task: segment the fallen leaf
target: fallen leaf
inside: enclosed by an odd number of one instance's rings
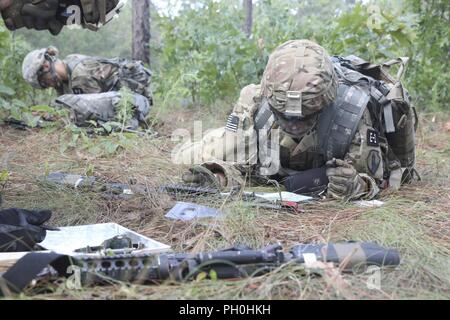
[[[339,268],[335,267],[333,263],[326,263],[319,261],[311,263],[310,268],[315,269],[324,270],[322,275],[328,286],[327,289],[332,288],[336,291],[336,293],[342,296],[346,299],[351,300],[355,300],[356,298],[351,289],[349,285],[342,276],[341,272]]]

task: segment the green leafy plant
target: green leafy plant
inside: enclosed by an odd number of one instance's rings
[[[0,117],[0,121],[13,120],[21,122],[30,127],[37,127],[42,119],[42,115],[57,117],[62,116],[59,110],[54,109],[47,106],[49,98],[49,90],[39,92],[31,88],[22,78],[22,72],[21,67],[23,59],[30,48],[22,37],[18,37],[5,28],[1,19],[0,24]]]
[[[192,104],[209,104],[220,98],[234,98],[241,87],[256,81],[262,65],[263,56],[261,55],[257,58],[259,51],[256,41],[249,41],[241,29],[241,23],[242,13],[236,8],[238,1],[222,2],[208,1],[200,2],[195,9],[187,9],[175,17],[159,17],[158,27],[160,28],[163,41],[161,49],[161,79],[165,80],[159,83],[156,89],[164,97],[173,97],[180,102],[186,99]]]
[[[94,156],[101,157],[108,157],[114,155],[121,150],[125,149],[133,145],[137,140],[138,135],[130,132],[112,131],[108,134],[105,135],[105,125],[107,128],[110,124],[98,125],[93,121],[91,128],[79,127],[71,123],[66,126],[60,137],[60,152],[63,154],[71,150],[77,150],[86,151]]]
[[[415,0],[408,0],[407,4],[411,7],[413,12],[418,15],[418,21],[416,27],[418,35],[413,44],[415,55],[410,67],[410,76],[407,82],[414,91],[417,100],[416,104],[422,109],[435,111],[439,110],[448,111],[449,107],[450,93],[447,86],[450,82],[450,44],[450,6],[448,0],[435,0],[431,1]]]
[[[120,89],[121,100],[117,109],[116,107],[116,114],[117,122],[112,122],[105,124],[110,131],[114,130],[114,127],[119,128],[122,133],[126,128],[129,123],[132,119],[134,115],[133,94],[129,88],[125,87]]]
[[[403,55],[411,58],[404,81],[419,109],[434,110],[448,108],[449,61],[449,10],[448,1],[442,0],[427,1],[419,0],[406,0],[394,1],[376,0],[369,2],[319,0],[315,1],[263,0],[255,2],[253,36],[249,40],[241,29],[244,20],[241,2],[236,0],[224,1],[200,0],[194,5],[185,5],[178,14],[173,16],[160,15],[154,18],[161,33],[161,40],[154,49],[154,58],[159,69],[154,90],[162,109],[171,108],[175,105],[210,105],[217,100],[234,101],[242,87],[251,83],[259,83],[270,53],[280,44],[291,39],[312,39],[326,47],[330,54],[343,56],[353,54],[378,64]]]

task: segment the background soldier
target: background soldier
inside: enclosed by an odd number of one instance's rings
[[[35,1],[27,0],[0,0],[0,12],[6,26],[10,31],[22,28],[50,31],[54,35],[59,34],[67,20],[65,10],[68,6],[81,3],[82,8],[81,26],[95,31],[101,22],[103,25],[108,22],[107,15],[113,11],[119,13],[119,0],[83,0],[79,1],[39,0]],[[51,218],[51,211],[32,211],[20,209],[9,209],[0,211],[0,252],[15,252],[32,250],[35,244],[40,242],[45,238],[46,230],[42,225]],[[61,85],[69,79],[65,63],[53,64],[58,52],[54,47],[35,52],[34,57],[39,59],[35,66],[42,64],[36,71],[52,74],[43,77],[41,82],[28,71],[26,76],[30,78],[33,86],[41,88],[52,87],[59,88],[61,92],[70,91],[70,85],[65,88]],[[83,78],[80,74],[79,83],[81,87],[90,84],[89,90],[96,91],[92,79]],[[142,89],[146,96],[151,98],[148,92]],[[33,64],[33,54],[28,61]]]
[[[113,119],[115,115],[115,108],[122,96],[118,91],[125,87],[130,89],[134,94],[135,114],[137,122],[144,122],[152,104],[152,97],[150,88],[151,76],[150,70],[146,69],[140,61],[133,61],[119,58],[111,59],[92,57],[76,54],[70,55],[61,61],[58,57],[58,50],[53,47],[32,51],[25,57],[22,70],[24,79],[33,87],[38,89],[55,88],[60,96],[55,102],[70,108],[74,112],[75,122],[80,126],[91,120],[98,120],[106,122]],[[135,122],[131,127],[137,127]]]
[[[240,98],[228,120],[226,127],[212,132],[199,142],[185,144],[175,153],[175,160],[179,163],[189,164],[193,159],[195,167],[183,177],[186,182],[202,182],[214,180],[217,184],[230,186],[243,183],[243,176],[274,178],[285,183],[290,191],[301,192],[313,182],[326,185],[330,197],[343,200],[371,199],[383,188],[390,187],[397,190],[402,182],[409,181],[415,171],[415,136],[413,111],[409,104],[409,97],[399,81],[392,78],[378,65],[373,65],[353,56],[347,58],[331,57],[322,47],[308,40],[294,40],[286,43],[277,48],[270,58],[260,86],[251,85],[243,89]],[[279,129],[279,136],[274,135],[274,129]],[[275,172],[267,168],[277,168]]]

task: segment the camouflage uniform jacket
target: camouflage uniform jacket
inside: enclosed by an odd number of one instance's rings
[[[264,155],[258,147],[261,143],[258,139],[258,134],[255,128],[255,114],[261,106],[260,99],[260,85],[249,85],[242,90],[238,101],[235,105],[227,123],[226,127],[214,130],[206,134],[201,141],[194,142],[188,141],[176,150],[173,160],[180,164],[193,165],[204,164],[208,165],[213,164],[220,165],[228,176],[228,185],[243,181],[243,175],[260,175],[260,168]],[[366,110],[359,124],[348,152],[345,156],[345,160],[351,162],[360,175],[368,184],[369,189],[364,198],[373,198],[379,191],[378,185],[382,182],[384,175],[381,146],[368,143],[367,133],[373,128],[370,113]],[[281,165],[273,175],[285,175],[289,170],[301,171],[324,166],[325,162],[317,153],[318,140],[314,127],[300,140],[280,131],[275,144],[278,148],[279,158]],[[278,128],[276,122],[272,118],[272,129]]]
[[[68,82],[64,83],[63,90],[57,93],[61,94],[59,95],[66,94],[101,93],[111,91],[114,87],[116,79],[118,75],[118,67],[111,64],[105,63],[98,58],[91,57],[75,54],[66,57],[63,61],[66,65],[69,76]]]

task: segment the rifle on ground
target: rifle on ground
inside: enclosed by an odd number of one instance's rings
[[[105,284],[108,279],[141,284],[153,284],[168,280],[177,281],[187,281],[197,279],[200,275],[212,279],[231,279],[261,276],[289,263],[304,265],[308,268],[314,268],[314,262],[329,262],[339,265],[347,272],[362,272],[369,266],[388,267],[397,267],[400,263],[400,258],[397,250],[385,248],[373,243],[357,243],[350,242],[334,244],[300,244],[291,248],[288,252],[284,252],[282,246],[278,244],[272,245],[260,250],[255,250],[245,247],[238,247],[216,252],[192,254],[180,253],[148,254],[119,254],[111,256],[92,255],[68,256],[55,254],[31,253],[20,260],[0,278],[0,289],[2,280],[12,292],[19,292],[36,277],[39,272],[46,266],[50,264],[58,271],[60,276],[68,276],[67,270],[71,270],[79,275],[80,281],[83,285]],[[42,268],[35,268],[40,264]],[[32,273],[27,271],[33,268]]]
[[[92,176],[87,176],[63,173],[51,173],[40,180],[43,182],[70,188],[88,191],[99,192],[107,197],[128,199],[138,194],[147,194],[148,191],[146,187],[142,185],[135,185],[111,182],[104,182]]]
[[[42,178],[44,182],[80,190],[91,191],[100,193],[106,197],[111,198],[129,199],[137,195],[146,195],[152,192],[156,192],[168,194],[176,199],[188,197],[209,196],[214,196],[220,198],[228,198],[244,200],[252,205],[264,208],[281,210],[284,209],[290,209],[295,211],[299,210],[297,203],[288,200],[284,201],[279,201],[279,203],[268,201],[258,196],[258,194],[270,194],[268,193],[245,192],[238,189],[234,189],[229,192],[225,193],[215,188],[184,184],[171,184],[163,185],[156,189],[150,189],[143,185],[135,184],[129,184],[101,181],[95,177],[63,173],[51,173]]]
[[[3,120],[4,125],[10,126],[10,127],[18,130],[22,130],[24,131],[35,128],[45,128],[46,125],[51,122],[42,120],[37,121],[37,122],[34,127],[31,126],[26,122],[22,120],[18,120],[13,118],[9,118],[5,120]]]
[[[93,258],[87,257],[78,259],[79,264],[85,283],[94,283],[98,281],[98,274],[110,278],[130,282],[165,281],[163,280],[186,281],[196,279],[199,274],[210,275],[212,271],[218,279],[226,279],[243,278],[262,275],[288,263],[305,264],[310,265],[315,261],[330,262],[339,265],[346,261],[345,271],[349,272],[354,271],[360,272],[372,265],[383,267],[399,266],[400,260],[397,251],[384,248],[372,243],[343,243],[322,245],[301,244],[293,247],[288,252],[284,252],[282,246],[278,244],[272,245],[260,250],[255,250],[245,247],[238,247],[210,253],[186,254],[165,254],[145,256],[140,258],[132,255],[102,258]]]

